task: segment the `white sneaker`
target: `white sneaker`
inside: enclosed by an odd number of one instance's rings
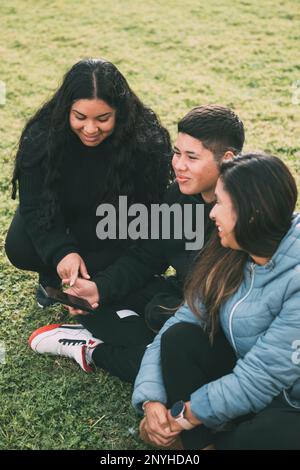
[[[103,341],[93,337],[91,333],[79,324],[53,324],[51,325],[47,325],[36,330],[32,333],[28,341],[31,348],[36,352],[42,354],[46,353],[56,355],[73,358],[85,372],[91,372],[94,370],[91,366],[92,362],[87,360],[87,356],[91,357],[91,350],[103,342]]]

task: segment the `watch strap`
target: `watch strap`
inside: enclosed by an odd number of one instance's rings
[[[177,417],[176,420],[182,427],[182,428],[186,430],[190,430],[194,428],[194,425],[189,422],[186,418],[182,417]]]

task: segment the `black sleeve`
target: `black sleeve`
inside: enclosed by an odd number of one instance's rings
[[[112,265],[103,271],[96,274],[92,280],[96,283],[100,297],[100,302],[103,304],[113,301],[119,301],[133,291],[141,290],[151,278],[156,274],[163,274],[169,266],[168,257],[168,253],[166,253],[166,244],[164,240],[150,240],[140,240]],[[173,184],[165,194],[164,202],[170,205],[177,201],[179,190]]]
[[[70,235],[66,233],[66,229],[62,215],[59,210],[56,216],[51,229],[47,230],[40,227],[39,222],[39,214],[42,209],[43,211],[42,202],[43,185],[45,175],[43,170],[42,163],[43,157],[37,161],[30,159],[31,139],[26,139],[22,149],[22,167],[19,172],[19,182],[20,212],[24,220],[26,230],[38,254],[45,264],[52,264],[56,267],[58,263],[63,257],[72,252],[78,252],[76,240]]]
[[[140,290],[156,274],[160,274],[166,270],[168,266],[167,260],[161,250],[162,248],[160,240],[142,240],[127,250],[127,252],[112,265],[105,270],[97,274],[92,280],[96,283],[100,297],[101,304],[120,300],[133,291]]]

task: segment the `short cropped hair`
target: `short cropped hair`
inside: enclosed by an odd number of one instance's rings
[[[223,156],[227,151],[231,151],[236,155],[241,152],[245,140],[244,127],[243,123],[237,115],[229,108],[218,105],[204,105],[195,107],[184,116],[178,123],[178,132],[185,133],[201,141],[202,145],[212,152],[216,161],[219,162]]]

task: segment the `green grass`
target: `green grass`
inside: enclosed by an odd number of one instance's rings
[[[144,445],[131,435],[129,429],[138,427],[138,419],[130,405],[131,387],[99,371],[94,375],[85,375],[76,364],[66,359],[34,355],[27,346],[27,338],[34,329],[46,323],[67,320],[66,314],[56,308],[43,313],[35,307],[34,298],[36,276],[16,270],[6,260],[3,249],[5,235],[16,206],[10,198],[10,180],[16,143],[26,120],[57,87],[64,72],[80,58],[103,56],[116,64],[140,97],[157,112],[175,138],[177,121],[195,104],[218,103],[233,107],[244,121],[247,134],[246,149],[261,149],[278,155],[290,166],[300,188],[299,105],[292,103],[293,83],[300,79],[299,50],[300,28],[300,6],[297,0],[282,1],[260,0],[234,2],[227,0],[201,2],[197,0],[150,0],[143,2],[136,0],[63,0],[50,2],[46,0],[2,0],[0,5],[1,25],[0,53],[1,57],[0,80],[6,83],[7,103],[0,107],[0,156],[1,160],[0,195],[0,242],[1,246],[0,297],[0,341],[5,343],[7,351],[6,364],[0,365],[0,449],[144,449]]]

